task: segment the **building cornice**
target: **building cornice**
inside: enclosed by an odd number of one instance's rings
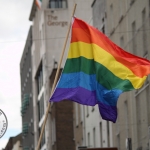
[[[33,0],[33,2],[30,15],[29,18],[30,21],[32,21],[34,16],[35,16],[35,14],[37,7],[35,1],[36,0]]]

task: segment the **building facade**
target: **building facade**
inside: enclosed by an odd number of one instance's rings
[[[73,102],[69,101],[62,101],[58,103],[51,103],[50,117],[49,120],[50,128],[49,132],[51,133],[50,136],[51,145],[49,145],[49,149],[56,150],[66,150],[75,149],[74,133],[73,126]],[[57,68],[54,68],[51,75],[50,76],[50,87],[52,87],[54,79],[56,74]],[[60,73],[62,70],[61,68]]]
[[[33,120],[34,122],[33,113],[33,105],[32,82],[32,73],[31,56],[32,36],[32,27],[30,27],[27,39],[25,46],[20,63],[20,69],[21,87],[21,107],[22,125],[22,135],[23,145],[22,143],[23,149],[34,149],[34,131]]]
[[[19,134],[14,137],[10,137],[4,149],[2,150],[23,150],[22,145],[22,134]]]
[[[93,107],[89,106],[84,106],[77,103],[74,103],[74,117],[75,115],[74,124],[74,130],[76,146],[76,150],[78,150],[78,147],[82,148],[83,147],[92,148],[109,147],[113,147],[112,132],[112,123],[107,121],[103,120],[100,115],[98,106]],[[86,22],[91,25],[95,27],[99,30],[103,32],[105,35],[106,29],[106,1],[104,0],[95,0],[90,2],[92,3],[88,6],[91,7],[92,13],[92,17],[88,20],[83,20]]]
[[[86,138],[86,144],[85,142],[86,147],[98,148],[103,147],[111,147],[113,146],[112,133],[112,123],[108,121],[106,121],[101,118],[98,106],[97,105],[94,107],[88,106],[84,106],[84,117],[83,117],[85,120],[85,133],[84,137]],[[94,0],[91,5],[93,18],[92,16],[92,21],[91,25],[92,25],[100,31],[104,33],[105,35],[106,31],[106,1],[104,0]]]
[[[94,26],[108,36],[115,43],[127,51],[139,56],[149,59],[149,53],[150,47],[148,43],[150,40],[150,32],[149,28],[150,24],[150,0],[111,0],[107,1],[103,0],[73,0],[65,0],[61,1],[57,0],[43,0],[41,9],[38,9],[34,2],[33,3],[29,20],[30,19],[33,23],[32,31],[33,39],[33,43],[28,47],[31,47],[31,58],[32,62],[30,79],[32,84],[28,88],[28,78],[26,79],[26,75],[28,76],[28,71],[22,69],[22,80],[21,84],[22,90],[22,107],[23,123],[23,139],[23,147],[30,146],[35,148],[37,145],[49,100],[51,93],[51,91],[63,46],[68,28],[73,7],[75,2],[77,3],[77,7],[75,15],[90,24]],[[150,122],[149,116],[150,112],[149,108],[150,104],[149,95],[149,77],[141,89],[134,91],[122,94],[119,99],[117,104],[118,110],[118,116],[116,124],[101,119],[97,105],[94,107],[80,105],[69,101],[63,101],[59,103],[51,103],[51,107],[45,129],[40,148],[43,150],[47,149],[60,150],[78,149],[78,147],[90,147],[94,148],[101,147],[118,147],[118,149],[133,149],[140,150],[149,148]],[[28,117],[28,107],[30,106],[27,99],[33,100],[33,115],[35,116]],[[33,141],[29,144],[28,139],[29,133],[31,133]],[[21,63],[21,68],[25,68],[24,63]],[[22,61],[26,59],[24,54]],[[64,58],[61,68],[64,66]],[[29,97],[27,93],[31,93]],[[32,126],[27,128],[27,125]],[[31,86],[33,89],[33,94],[32,91]],[[30,131],[26,129],[32,129]],[[66,52],[64,57],[66,57]],[[67,46],[68,49],[69,44]]]
[[[150,59],[149,53],[150,51],[150,47],[148,43],[150,40],[150,29],[149,31],[150,23],[150,0],[109,0],[106,5],[107,27],[107,34],[111,40],[124,49],[129,52],[144,58]],[[149,133],[150,119],[149,115],[150,113],[150,97],[149,92],[150,94],[149,83],[149,76],[145,83],[141,89],[130,92],[125,93],[121,95],[118,101],[118,118],[116,123],[112,125],[113,127],[113,140],[114,146],[117,146],[121,150],[125,149],[144,150],[149,149],[149,139],[150,131]]]
[[[34,133],[34,140],[35,144],[34,149],[37,145],[38,141],[44,119],[45,113],[48,105],[55,74],[58,64],[66,36],[69,25],[74,4],[77,3],[77,6],[75,15],[86,21],[90,20],[92,16],[91,5],[92,2],[89,0],[43,0],[42,3],[41,9],[38,9],[34,1],[32,7],[29,19],[33,22],[33,28],[32,32],[33,36],[32,52],[32,73],[33,95]],[[51,111],[49,112],[49,116],[46,125],[40,148],[43,150],[47,149],[58,150],[64,150],[75,149],[75,145],[77,145],[75,138],[81,138],[76,134],[78,131],[73,132],[74,120],[76,120],[76,116],[72,114],[75,112],[74,107],[74,102],[69,102],[63,101],[57,104],[51,103]],[[62,63],[61,68],[64,66],[65,58]],[[66,57],[66,50],[64,58]],[[69,44],[67,44],[67,49]],[[70,36],[68,40],[69,42]]]

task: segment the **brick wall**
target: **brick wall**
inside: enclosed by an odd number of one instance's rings
[[[56,127],[56,144],[57,150],[75,150],[75,143],[73,139],[74,139],[73,130],[73,102],[69,101],[62,101],[58,103],[55,103],[55,111]]]

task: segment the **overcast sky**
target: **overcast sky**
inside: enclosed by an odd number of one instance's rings
[[[25,42],[31,22],[29,21],[29,17],[33,0],[27,0],[23,1],[19,0],[2,0],[4,1],[0,1],[0,109],[3,110],[7,117],[8,121],[8,128],[5,134],[1,139],[0,137],[0,149],[4,148],[6,145],[10,136],[15,136],[21,132],[21,119],[20,110],[21,104],[20,83],[20,74],[19,67],[21,58],[25,44]]]

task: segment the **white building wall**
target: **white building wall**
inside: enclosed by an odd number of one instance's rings
[[[109,121],[109,128],[108,130],[107,123],[107,122],[101,118],[99,111],[98,105],[96,105],[93,110],[93,107],[89,106],[84,106],[86,107],[85,110],[85,115],[86,113],[85,118],[86,118],[85,121],[85,126],[86,130],[85,128],[86,136],[86,146],[91,147],[107,147],[112,146],[110,147],[114,146],[112,144],[112,133],[111,124]],[[100,126],[100,122],[102,126],[102,133],[101,135]],[[88,135],[90,134],[90,145],[89,142]],[[95,129],[95,138],[94,136],[93,129]],[[88,114],[87,111],[87,107],[88,107]],[[109,134],[106,133],[109,131]],[[102,140],[101,138],[102,136]]]
[[[13,146],[12,150],[22,150],[21,144],[20,141],[17,141]]]
[[[48,10],[45,10],[46,34],[46,49],[48,50],[47,53],[47,62],[49,65],[49,70],[52,70],[53,66],[53,64],[54,58],[58,63],[60,58],[60,57],[64,44],[64,43],[68,29],[74,5],[75,1],[77,4],[76,10],[75,12],[75,16],[88,22],[91,17],[92,17],[91,7],[90,3],[91,4],[90,0],[73,0],[69,0],[68,3],[68,9],[56,9],[51,11],[47,9]],[[50,22],[50,17],[52,22],[64,22],[65,24],[64,26],[58,25],[52,26],[48,25],[49,20]],[[69,35],[68,43],[65,54],[65,56],[67,55],[69,43],[70,41],[70,37]],[[64,65],[65,59],[63,59],[62,68]],[[58,19],[55,19],[56,18]]]
[[[108,0],[107,3],[107,28],[111,38],[116,44],[121,46],[125,50],[135,54],[136,55],[143,57],[147,56],[149,60],[149,52],[150,48],[148,43],[150,36],[149,32],[149,28],[150,0],[119,0],[121,1],[113,0]],[[116,123],[117,124],[113,124],[113,138],[114,146],[116,146],[120,149],[126,149],[125,142],[127,138],[132,138],[132,149],[148,149],[148,139],[149,141],[148,132],[148,127],[150,123],[149,116],[149,82],[146,82],[144,86],[139,90],[135,90],[131,92],[127,92],[121,95],[118,101],[117,108],[118,106],[118,119]],[[111,34],[110,34],[113,28],[110,25],[112,20],[114,20],[114,25],[115,31]],[[122,9],[122,11],[120,14],[119,3],[117,2],[123,3],[121,4],[125,6]],[[121,45],[120,38],[124,36],[124,45]],[[145,8],[145,22],[143,22],[143,18],[142,13]],[[111,14],[110,6],[113,5],[113,11]],[[143,36],[143,32],[145,32],[145,37]],[[147,44],[144,47],[144,41]],[[111,17],[113,12],[113,19]],[[123,18],[121,20],[121,13]],[[135,22],[135,28],[133,23]],[[145,29],[143,28],[145,23]],[[147,55],[145,54],[147,50]],[[135,36],[134,34],[135,31]],[[149,81],[149,76],[148,79]]]
[[[43,71],[43,79],[44,107],[44,111],[46,112],[50,95],[49,78],[51,74],[53,68],[54,62],[55,61],[59,62],[60,57],[64,44],[71,16],[73,9],[75,3],[77,3],[77,6],[75,15],[80,18],[86,21],[87,21],[92,17],[91,4],[92,2],[89,0],[68,0],[68,8],[64,9],[51,9],[47,8],[48,4],[48,0],[43,0],[42,2],[42,6],[41,10],[37,9],[33,18],[33,35],[32,56],[32,62],[33,74],[32,78],[33,82],[33,88],[34,120],[34,128],[35,142],[35,146],[36,148],[39,137],[38,132],[38,128],[42,126],[42,122],[39,123],[38,118],[38,113],[37,102],[40,97],[38,99],[37,94],[37,84],[35,80],[36,73],[37,73],[40,62],[42,61]],[[43,148],[50,149],[52,142],[51,133],[52,135],[50,116],[49,116],[46,124],[45,131],[45,137],[46,143],[43,147]],[[69,44],[70,38],[71,37],[69,37],[65,55],[66,56]],[[65,59],[63,59],[62,68],[64,65]],[[54,24],[50,25],[51,22],[54,22]],[[61,22],[59,26],[59,23],[57,22]],[[63,26],[62,24],[63,21]]]
[[[98,147],[96,148],[103,147],[113,147],[112,132],[112,124],[110,121],[109,123],[101,118],[101,117],[98,106],[97,104],[94,108],[90,106],[83,106],[85,107],[84,112],[85,110],[85,128],[86,142],[86,146],[91,147]],[[95,25],[96,28],[100,30],[101,30],[102,25],[104,25],[103,21],[102,23],[102,18],[104,18],[105,26],[107,22],[106,18],[106,9],[105,5],[106,1],[104,0],[101,0],[97,1],[96,0],[94,4],[92,0],[93,5],[93,6],[92,6],[94,10],[93,15],[95,15],[90,18],[89,19],[87,23],[91,25]],[[89,143],[88,135],[90,132],[90,145],[89,145],[88,141]],[[107,34],[107,28],[105,28],[105,34]],[[92,129],[95,129],[95,138],[94,135],[94,130]],[[95,18],[96,18],[95,22],[93,22]],[[94,6],[95,4],[97,6]],[[87,112],[88,109],[88,114]]]

